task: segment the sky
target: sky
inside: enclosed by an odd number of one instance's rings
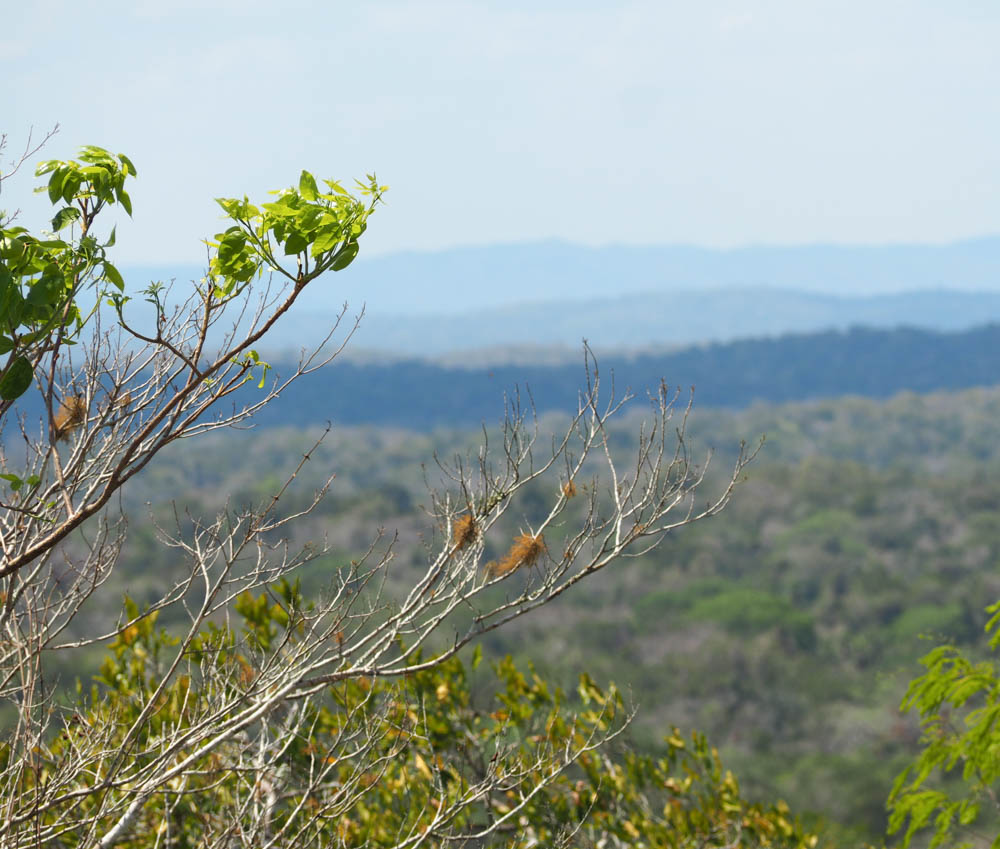
[[[69,158],[85,143],[128,153],[140,172],[132,192],[135,220],[119,225],[116,259],[122,264],[200,262],[206,254],[201,240],[222,228],[213,197],[263,194],[296,182],[301,168],[347,181],[373,171],[392,188],[365,236],[366,255],[556,238],[586,245],[683,243],[723,247],[753,244],[943,242],[1000,232],[1000,5],[990,0],[832,0],[601,2],[578,0],[302,2],[189,0],[82,3],[36,0],[0,10],[0,130],[9,136],[3,170],[28,139],[58,123],[61,130],[37,158]],[[27,170],[4,182],[0,208],[22,208],[22,223],[34,227],[45,221],[46,206]]]

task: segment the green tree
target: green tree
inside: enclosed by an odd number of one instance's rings
[[[641,755],[607,743],[623,729],[629,715],[616,688],[602,689],[582,674],[574,703],[530,670],[525,675],[508,657],[495,664],[488,697],[473,698],[470,677],[481,659],[477,650],[469,668],[456,656],[395,681],[363,678],[335,684],[298,703],[262,716],[246,732],[258,743],[249,750],[236,740],[207,751],[144,805],[122,847],[204,846],[206,835],[232,835],[240,845],[357,846],[459,845],[617,847],[812,847],[817,844],[781,803],[765,806],[748,802],[703,736],[670,732],[661,757]],[[94,728],[114,727],[117,745],[132,745],[137,752],[154,752],[171,729],[190,729],[219,702],[212,689],[251,678],[259,641],[282,637],[291,652],[301,637],[294,612],[303,602],[296,586],[282,581],[268,592],[236,600],[243,626],[208,626],[194,643],[183,672],[160,696],[160,707],[135,740],[127,737],[161,675],[159,661],[177,642],[156,625],[156,613],[140,618],[135,604],[127,603],[136,623],[113,641],[91,693],[44,752],[40,770],[25,775],[21,792],[32,796],[37,782],[86,748]],[[364,772],[343,750],[371,740],[375,748]],[[66,831],[62,843],[84,844],[85,832]],[[46,818],[58,823],[61,811],[48,811]]]
[[[891,833],[903,830],[902,846],[907,847],[919,831],[931,830],[930,845],[966,847],[985,845],[1000,847],[1000,830],[997,826],[1000,803],[997,793],[1000,780],[1000,668],[995,660],[973,661],[952,644],[937,647],[920,660],[926,671],[911,682],[902,705],[903,710],[917,709],[922,721],[922,748],[917,758],[897,777],[889,801]],[[986,627],[992,651],[1000,647],[1000,602],[986,609],[991,617]],[[984,827],[994,833],[986,837]]]
[[[316,278],[348,267],[384,190],[372,175],[351,194],[336,180],[317,181],[308,171],[266,203],[219,198],[230,225],[214,237],[206,275],[188,287],[153,283],[132,292],[107,257],[114,236],[97,237],[98,216],[113,203],[132,208],[124,184],[137,172],[128,157],[88,146],[76,160],[40,164],[61,239],[39,240],[5,216],[0,269],[6,292],[0,311],[8,357],[3,378],[10,390],[0,410],[0,437],[17,436],[19,451],[0,453],[0,476],[7,484],[0,521],[0,697],[16,718],[5,731],[0,766],[0,843],[7,847],[151,845],[252,846],[314,844],[418,845],[466,839],[470,828],[500,830],[481,816],[519,825],[563,772],[614,734],[621,709],[610,695],[593,693],[600,705],[572,720],[554,713],[551,734],[523,749],[504,744],[515,723],[486,726],[495,743],[485,773],[464,772],[429,749],[404,770],[399,758],[434,740],[431,710],[403,711],[401,685],[441,669],[480,636],[546,604],[589,575],[658,544],[668,532],[723,510],[750,456],[742,450],[725,484],[707,500],[700,491],[706,469],[692,460],[684,438],[687,410],[673,422],[675,397],[661,385],[629,457],[608,439],[608,425],[631,397],[603,397],[595,365],[567,431],[543,438],[530,410],[512,404],[497,436],[472,455],[439,464],[441,486],[431,496],[428,558],[402,591],[388,591],[393,542],[377,533],[368,549],[332,569],[326,594],[302,599],[297,578],[315,561],[333,556],[324,539],[294,540],[293,523],[324,497],[325,486],[299,510],[282,512],[283,501],[312,452],[266,498],[210,517],[177,515],[175,527],[158,529],[180,569],[161,595],[142,610],[130,603],[115,623],[82,623],[91,597],[113,572],[128,527],[113,497],[172,443],[242,422],[297,380],[336,357],[326,338],[288,375],[274,375],[255,348]],[[90,701],[64,708],[45,674],[52,657],[109,642],[113,650]],[[397,812],[375,787],[386,779],[407,787],[423,776],[420,816]],[[547,492],[549,508],[512,536],[500,520],[525,494]],[[151,630],[163,610],[181,625],[170,638]],[[37,426],[28,420],[32,384],[45,412]],[[484,803],[508,793],[509,816]],[[87,286],[98,296],[85,314],[80,305]],[[249,385],[258,387],[248,403],[233,394]],[[247,624],[239,632],[225,625],[237,613]],[[437,730],[454,743],[451,718]],[[281,791],[291,770],[297,790]],[[67,636],[75,620],[85,636]],[[341,820],[360,831],[339,834]],[[491,561],[488,546],[507,552]]]

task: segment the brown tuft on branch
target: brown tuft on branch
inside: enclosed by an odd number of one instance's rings
[[[498,577],[508,574],[525,565],[532,566],[547,549],[542,536],[533,536],[529,534],[522,534],[516,537],[507,553],[501,560],[488,563],[486,567],[487,573],[492,577]]]
[[[455,521],[453,527],[453,536],[452,540],[456,551],[463,549],[473,542],[477,534],[477,528],[474,517],[471,513],[467,513],[458,517]]]
[[[79,394],[65,397],[53,419],[54,427],[53,434],[56,441],[66,440],[85,421],[87,414],[87,406],[83,396]]]
[[[570,479],[562,486],[562,491],[565,498],[570,499],[576,496],[577,492],[577,488],[574,479]]]

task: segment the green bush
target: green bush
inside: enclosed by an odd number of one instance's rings
[[[807,614],[796,610],[789,601],[762,591],[749,588],[737,587],[699,601],[687,613],[688,619],[714,622],[732,633],[750,636],[776,627],[789,636],[798,648],[808,649],[814,647],[816,639],[812,618]]]

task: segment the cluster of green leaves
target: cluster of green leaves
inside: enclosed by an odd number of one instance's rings
[[[49,175],[47,187],[42,187],[57,210],[52,219],[52,237],[39,238],[0,215],[0,356],[7,355],[0,371],[0,401],[11,402],[27,392],[41,358],[62,344],[70,344],[85,322],[76,299],[85,286],[92,285],[101,290],[107,283],[120,291],[124,285],[121,275],[107,257],[106,250],[115,243],[114,229],[103,243],[91,231],[96,216],[107,206],[118,204],[131,216],[131,201],[125,189],[125,180],[136,175],[135,167],[125,154],[113,155],[102,148],[90,146],[80,150],[79,161],[49,160],[38,165],[36,176]],[[67,239],[57,235],[73,224],[79,228]]]
[[[737,782],[701,734],[686,739],[674,728],[658,758],[610,748],[587,750],[563,773],[553,769],[564,751],[584,751],[591,740],[619,728],[625,716],[619,691],[599,688],[587,675],[581,676],[574,703],[533,671],[522,672],[509,657],[499,661],[483,681],[478,650],[468,666],[455,657],[394,683],[355,677],[329,687],[323,699],[312,703],[296,737],[284,748],[280,768],[283,791],[271,825],[277,831],[295,812],[324,810],[330,794],[354,787],[354,800],[334,817],[317,817],[312,835],[322,845],[394,846],[401,835],[442,828],[464,835],[495,827],[488,846],[552,845],[570,833],[575,846],[659,847],[718,846],[814,847],[818,841],[791,816],[785,804],[755,805],[742,796]],[[114,744],[129,750],[139,769],[156,757],[164,736],[188,729],[217,704],[218,688],[252,690],[264,659],[281,645],[291,647],[301,631],[301,611],[307,608],[298,585],[284,582],[259,595],[244,594],[236,606],[244,623],[238,628],[211,624],[192,645],[188,665],[164,686],[161,660],[176,641],[157,625],[156,613],[139,618],[113,641],[88,696],[78,687],[78,704],[68,709],[64,732],[40,752],[38,768],[26,774],[21,792],[26,800],[41,788],[60,760],[74,755],[93,728],[117,728]],[[255,778],[236,768],[240,756],[233,742],[206,753],[188,774],[148,800],[133,831],[119,845],[132,849],[148,849],[164,839],[174,846],[191,846],[235,815]],[[376,744],[361,767],[344,749],[360,730]],[[501,786],[478,798],[473,788],[499,768]],[[315,776],[324,770],[329,774],[321,787],[297,784],[297,776]],[[104,756],[89,779],[97,787],[112,761]],[[157,692],[156,703],[144,722],[138,722],[144,702]],[[84,811],[98,801],[85,793],[71,803]],[[125,614],[134,619],[140,611],[129,599]],[[455,812],[440,823],[435,817],[450,809]]]
[[[369,175],[367,183],[358,182],[359,193],[369,202],[353,197],[337,180],[322,180],[328,191],[321,192],[313,175],[303,170],[298,186],[276,192],[277,200],[256,206],[247,199],[218,198],[217,203],[235,223],[209,243],[217,252],[211,262],[210,273],[217,282],[217,296],[232,297],[266,268],[283,273],[300,287],[328,270],[338,271],[347,267],[358,254],[360,237],[367,225],[367,217],[388,187],[379,185],[374,175]],[[297,266],[293,272],[282,267],[279,255],[283,257],[296,256]]]
[[[997,791],[1000,780],[1000,666],[995,659],[974,662],[955,646],[945,644],[928,653],[921,661],[926,671],[911,682],[901,708],[919,711],[923,732],[919,756],[898,776],[890,798],[890,831],[905,830],[901,844],[905,849],[919,830],[932,829],[931,848],[939,846],[969,847],[982,838],[977,829],[987,806],[995,824],[1000,807]],[[1000,601],[986,610],[992,615],[987,625],[991,650],[1000,647]],[[1000,831],[989,845],[1000,848]]]

